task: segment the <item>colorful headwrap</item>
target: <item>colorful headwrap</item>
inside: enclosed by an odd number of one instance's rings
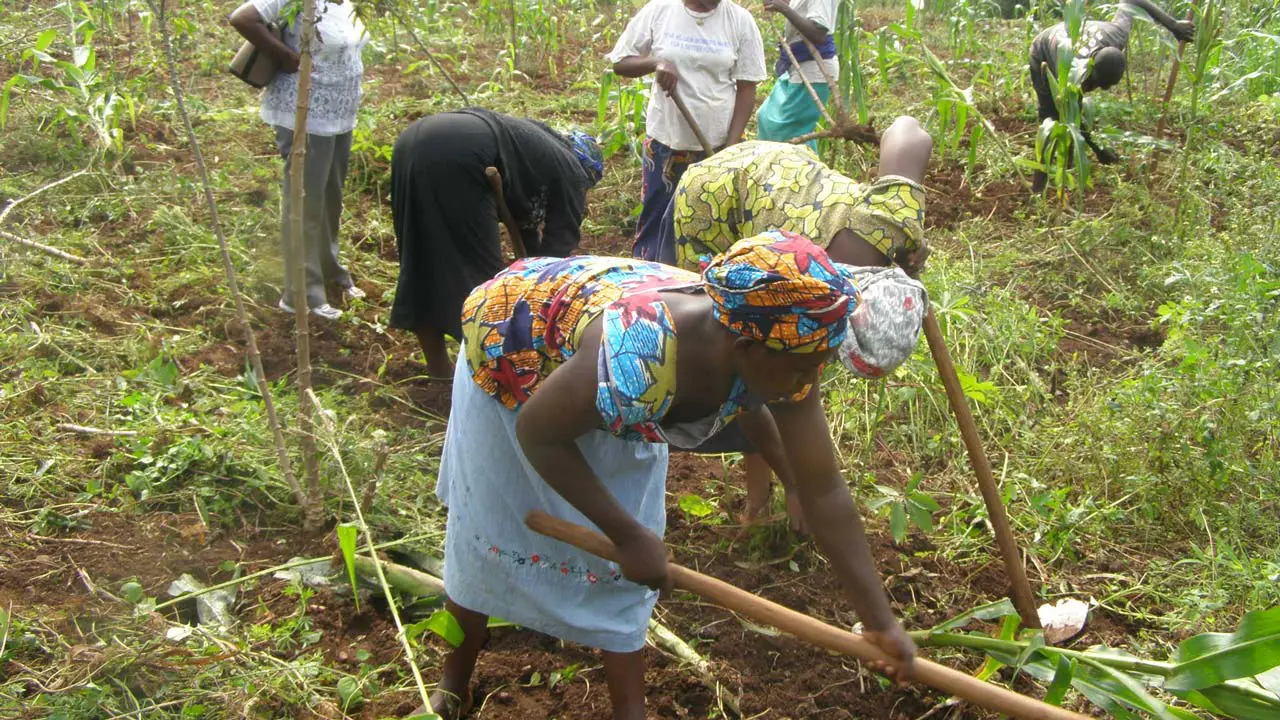
[[[763,343],[773,349],[799,353],[822,352],[841,344],[847,331],[849,316],[859,301],[857,290],[839,270],[823,249],[798,234],[774,230],[740,241],[712,260],[703,273],[706,290],[713,302],[716,319],[733,332]]]
[[[590,186],[596,185],[603,176],[603,155],[596,138],[579,129],[574,129],[564,134],[571,148],[590,180]]]

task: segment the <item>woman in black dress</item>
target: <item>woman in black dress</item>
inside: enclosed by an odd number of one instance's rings
[[[593,138],[580,130],[561,134],[541,123],[474,108],[420,118],[398,137],[392,156],[392,213],[401,266],[389,326],[411,331],[419,338],[432,378],[450,378],[453,370],[445,348],[445,335],[461,339],[461,307],[469,292],[504,268],[494,196],[483,172],[493,166],[502,174],[504,199],[520,228],[524,246],[530,256],[567,256],[578,247],[588,189],[601,179],[603,168],[601,151]]]

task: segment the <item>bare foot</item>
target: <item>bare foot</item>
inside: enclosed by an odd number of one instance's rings
[[[430,695],[431,711],[420,705],[410,716],[428,715],[434,713],[444,720],[458,720],[471,712],[473,705],[473,700],[470,690],[466,691],[465,697],[460,697],[456,694],[442,689],[438,689]]]

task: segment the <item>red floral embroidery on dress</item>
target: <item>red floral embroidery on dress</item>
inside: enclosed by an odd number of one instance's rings
[[[611,568],[600,574],[585,566],[574,565],[567,561],[556,562],[547,560],[539,553],[526,555],[513,551],[501,549],[498,545],[485,543],[477,534],[474,539],[481,547],[488,545],[487,556],[495,560],[506,561],[518,566],[527,566],[537,569],[557,571],[559,575],[593,585],[601,583],[617,583],[623,579],[619,571]]]

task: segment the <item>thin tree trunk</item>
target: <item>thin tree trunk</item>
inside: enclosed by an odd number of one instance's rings
[[[254,373],[258,389],[263,398],[264,405],[275,446],[281,472],[297,503],[306,511],[313,504],[293,473],[284,436],[262,362],[255,335],[238,286],[237,276],[225,235],[221,226],[213,191],[201,150],[193,129],[182,91],[162,0],[159,5],[153,0],[147,0],[158,26],[164,46],[171,86],[179,114],[183,121],[203,188],[213,231],[218,241],[229,290],[236,309],[237,319],[244,329],[249,360]]]
[[[303,465],[308,503],[305,509],[304,526],[309,530],[315,530],[320,524],[323,495],[319,479],[318,456],[314,434],[314,405],[311,399],[312,375],[309,337],[309,308],[306,296],[306,281],[303,220],[305,196],[304,175],[307,147],[307,127],[313,58],[311,52],[316,23],[315,0],[305,0],[301,17],[302,29],[300,39],[297,102],[290,159],[290,215],[289,219],[290,239],[288,251],[292,258],[291,274],[296,324],[297,379],[300,407],[298,427],[303,455]]]

